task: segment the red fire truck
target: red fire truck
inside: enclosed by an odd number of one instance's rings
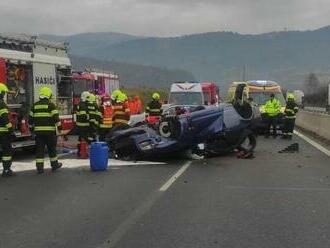
[[[68,54],[67,44],[57,43],[40,40],[36,37],[32,36],[18,35],[8,35],[0,34],[0,81],[6,83],[9,89],[9,93],[5,99],[10,110],[10,119],[15,130],[15,140],[13,143],[13,148],[33,146],[35,143],[29,130],[27,118],[31,105],[38,100],[38,93],[40,88],[44,86],[50,87],[53,91],[53,95],[59,108],[61,121],[63,125],[64,129],[72,127],[72,93],[71,70],[71,63]]]
[[[113,73],[109,72],[100,72],[94,69],[95,70],[86,70],[82,72],[75,71],[72,73],[73,89],[73,102],[75,106],[80,102],[80,96],[83,91],[88,91],[99,96],[110,95],[114,90],[119,89],[119,76]]]

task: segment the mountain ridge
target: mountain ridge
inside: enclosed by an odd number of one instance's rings
[[[98,34],[88,33],[87,37],[92,37],[89,44],[85,34],[81,34],[84,39],[79,36],[74,36],[71,50],[72,55],[93,58],[97,60],[114,61],[124,63],[137,64],[192,72],[198,80],[208,80],[228,83],[235,80],[243,80],[243,72],[246,67],[246,79],[271,79],[284,84],[289,88],[299,88],[309,72],[319,72],[327,75],[330,65],[330,51],[329,47],[330,35],[330,25],[318,29],[303,31],[281,31],[258,34],[243,34],[225,31],[185,35],[177,37],[145,37],[118,35],[110,36],[106,39],[99,39]]]

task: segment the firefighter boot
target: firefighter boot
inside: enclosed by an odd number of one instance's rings
[[[36,166],[37,168],[37,173],[39,174],[43,174],[44,172],[44,166],[42,165],[38,165]]]
[[[62,163],[57,162],[51,165],[52,169],[53,173],[54,172],[60,168],[62,167]]]
[[[4,168],[2,173],[2,177],[10,177],[15,175],[15,174],[10,168],[6,167],[7,168]]]

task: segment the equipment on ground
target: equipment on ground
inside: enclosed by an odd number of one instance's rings
[[[90,151],[90,166],[92,171],[104,171],[107,169],[108,163],[108,159],[109,149],[107,143],[103,142],[94,142],[91,144]]]
[[[294,143],[292,144],[280,151],[278,152],[281,153],[292,153],[299,152],[299,145],[298,143]]]

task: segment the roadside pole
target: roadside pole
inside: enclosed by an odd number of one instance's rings
[[[326,110],[330,115],[330,84],[328,84],[328,102],[327,103]]]

